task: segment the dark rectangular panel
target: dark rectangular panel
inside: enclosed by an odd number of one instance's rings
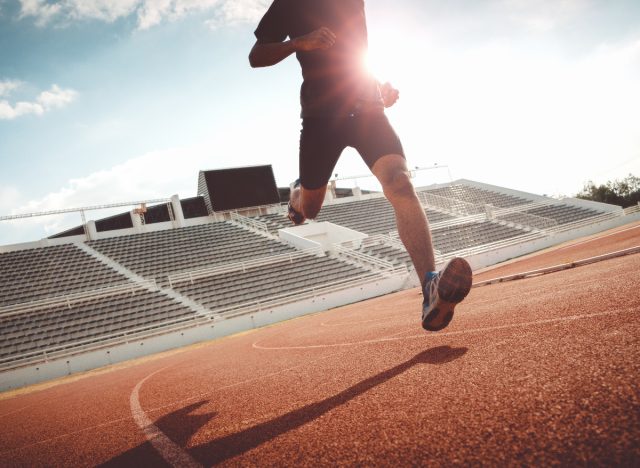
[[[241,208],[281,203],[271,165],[204,171],[204,178],[210,201],[214,211],[223,211]]]
[[[208,216],[208,211],[203,197],[192,197],[194,198],[182,199],[181,202],[181,206],[183,211],[183,215],[185,219]]]
[[[162,222],[166,222],[171,221],[167,204],[162,204],[160,205],[151,206],[146,208],[146,213],[144,215],[145,224],[150,224]]]
[[[97,231],[100,232],[115,230],[120,229],[132,228],[133,226],[130,212],[126,212],[121,214],[95,221]]]

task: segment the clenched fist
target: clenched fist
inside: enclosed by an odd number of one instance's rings
[[[295,50],[304,52],[319,49],[327,49],[333,46],[336,40],[336,36],[328,27],[322,27],[308,34],[293,39],[293,43]]]

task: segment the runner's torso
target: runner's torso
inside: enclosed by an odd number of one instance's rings
[[[355,111],[380,111],[384,108],[377,83],[365,67],[364,59],[367,49],[367,32],[363,0],[275,0],[261,21],[255,33],[259,42],[279,42],[285,40],[287,36],[293,39],[307,34],[324,26],[332,30],[336,36],[336,43],[330,49],[296,53],[302,70],[303,80],[300,97],[303,117],[327,117],[348,115]]]

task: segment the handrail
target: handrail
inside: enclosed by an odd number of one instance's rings
[[[54,307],[60,305],[66,305],[69,309],[73,304],[120,294],[126,292],[134,292],[140,289],[158,289],[155,278],[141,282],[129,282],[115,286],[59,296],[25,303],[20,303],[2,307],[0,309],[0,317],[5,317],[17,315],[48,307]]]
[[[513,213],[526,211],[537,208],[547,206],[552,206],[558,203],[548,203],[545,201],[538,201],[536,202],[526,203],[509,207],[501,208],[494,208],[492,212],[494,216],[500,216]]]
[[[496,215],[494,212],[494,218],[501,221],[508,222],[541,230],[548,230],[558,225],[558,222],[554,219],[547,217],[539,216],[519,211],[517,212],[512,212]]]
[[[376,244],[383,244],[397,249],[402,251],[406,251],[404,244],[400,241],[398,236],[397,231],[392,231],[389,235],[379,234],[373,235],[363,239],[362,243],[364,246],[368,246]],[[391,235],[393,232],[397,233],[395,238]]]
[[[216,315],[224,317],[228,317],[228,313],[241,310],[243,314],[262,310],[265,308],[271,308],[292,303],[307,297],[314,297],[323,292],[332,292],[349,288],[353,286],[368,282],[374,279],[379,279],[388,277],[390,272],[394,275],[398,275],[406,272],[406,268],[402,267],[396,267],[392,271],[384,272],[374,272],[360,275],[348,281],[340,280],[312,287],[296,290],[294,294],[286,293],[274,296],[269,296],[269,299],[265,301],[251,301],[241,304],[213,310],[211,315]],[[235,317],[242,314],[234,314]]]
[[[206,268],[187,271],[168,275],[168,279],[170,287],[177,283],[188,281],[193,285],[195,279],[200,279],[236,271],[243,271],[260,266],[279,263],[287,261],[290,263],[295,259],[313,255],[319,256],[324,255],[323,249],[319,246],[303,250],[259,258],[257,259],[220,265]]]
[[[265,222],[261,221],[241,215],[236,212],[231,212],[230,215],[231,220],[248,227],[270,234],[267,224]]]
[[[376,257],[370,256],[360,252],[345,247],[339,244],[334,244],[334,251],[339,255],[349,257],[355,259],[359,264],[367,263],[379,268],[383,270],[391,270],[395,268],[394,264]]]
[[[472,223],[474,223],[486,221],[487,217],[486,214],[479,214],[475,215],[470,215],[461,217],[457,217],[452,219],[430,224],[430,229],[433,231],[441,229],[445,229],[449,227]]]
[[[475,204],[464,201],[427,192],[419,192],[419,196],[423,199],[424,204],[428,207],[434,207],[454,214],[473,215],[485,213],[485,204]]]

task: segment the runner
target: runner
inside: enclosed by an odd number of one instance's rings
[[[424,298],[422,310],[422,327],[430,331],[437,331],[446,327],[452,319],[455,305],[464,299],[471,287],[472,273],[469,264],[462,258],[453,259],[439,272],[435,272],[435,259],[427,218],[411,182],[401,142],[385,115],[384,109],[396,104],[400,93],[388,83],[379,84],[363,64],[368,45],[364,0],[274,0],[255,31],[257,40],[250,53],[249,60],[252,67],[274,66],[295,52],[301,66],[303,79],[300,95],[302,125],[299,156],[299,178],[293,185],[289,205],[289,218],[296,225],[315,218],[321,209],[330,177],[343,150],[348,146],[355,148],[381,184],[384,193],[394,209],[399,235],[409,254],[422,284]]]

